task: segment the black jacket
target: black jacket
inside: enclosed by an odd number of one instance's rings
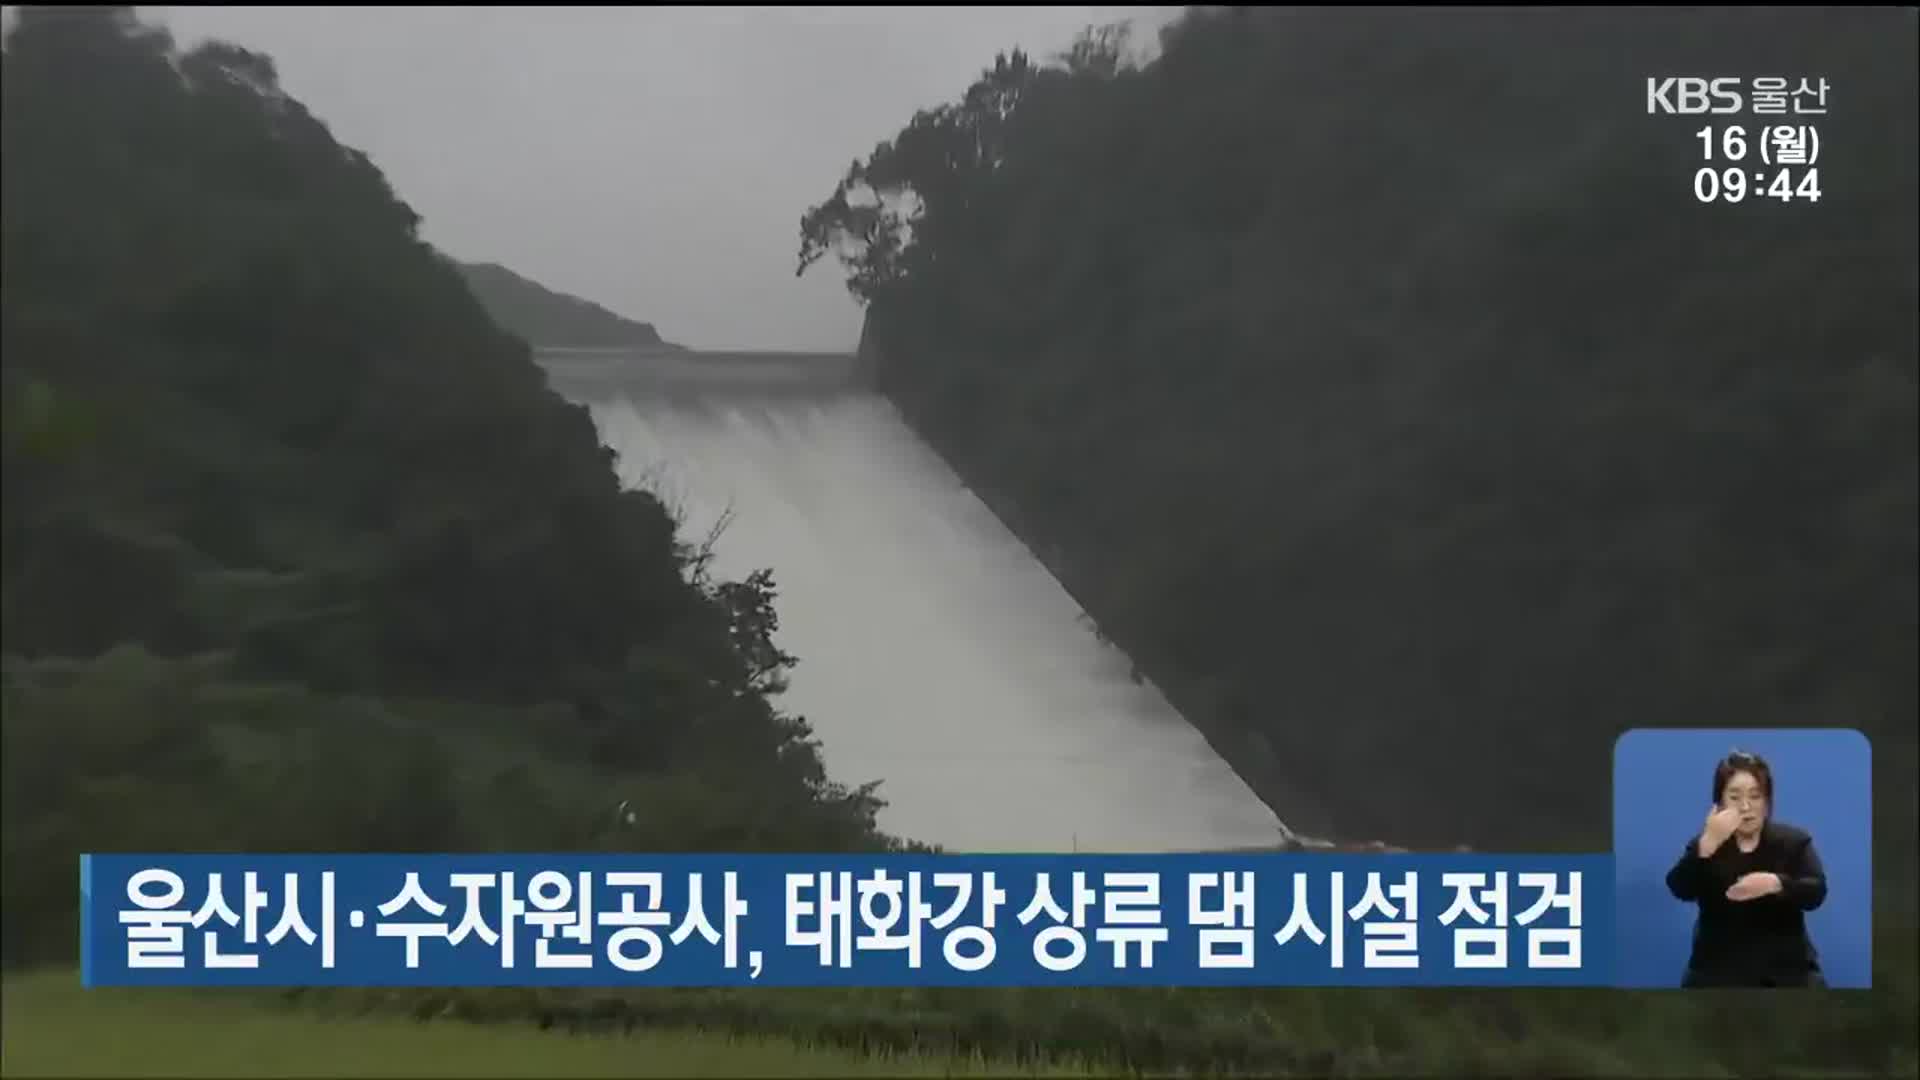
[[[1771,821],[1764,826],[1756,850],[1742,853],[1735,838],[1729,838],[1707,860],[1698,857],[1697,836],[1691,837],[1667,876],[1668,887],[1676,898],[1699,905],[1685,987],[1750,987],[1822,985],[1818,954],[1806,931],[1805,913],[1821,906],[1827,894],[1826,875],[1808,832],[1788,825]],[[1729,900],[1725,892],[1738,878],[1757,871],[1778,874],[1783,888],[1777,893],[1744,901]]]

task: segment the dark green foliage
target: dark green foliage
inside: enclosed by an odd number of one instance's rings
[[[567,347],[675,347],[664,343],[653,326],[630,320],[589,301],[555,292],[493,263],[461,264],[459,268],[471,290],[499,325],[533,345]]]
[[[891,844],[874,831],[875,798],[828,782],[806,724],[772,706],[788,658],[773,645],[772,577],[714,581],[653,496],[621,489],[586,412],[549,392],[523,341],[493,323],[456,266],[428,248],[378,171],[278,88],[270,60],[221,43],[182,53],[123,8],[24,8],[5,42],[3,192],[4,543],[0,575],[5,655],[5,960],[49,960],[71,952],[76,853],[85,850],[472,850],[620,845],[853,849]],[[619,800],[675,829],[609,827]]]
[[[1052,66],[1005,55],[956,103],[925,111],[866,158],[802,222],[801,267],[837,250],[867,311],[866,351],[887,394],[1055,568],[1098,620],[1290,823],[1307,831],[1425,846],[1604,848],[1614,737],[1631,726],[1850,725],[1874,738],[1885,863],[1913,863],[1916,651],[1915,21],[1911,10],[1296,11],[1239,8],[1190,13],[1167,34],[1161,58],[1136,69],[1097,37]],[[1829,115],[1772,119],[1818,127],[1822,201],[1701,205],[1691,192],[1703,125],[1745,124],[1751,147],[1765,118],[1646,116],[1645,78],[1656,73],[1829,79]]]

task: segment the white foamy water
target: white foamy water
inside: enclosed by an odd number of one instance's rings
[[[1274,814],[1152,687],[1133,683],[1127,658],[1092,635],[1073,599],[881,397],[861,394],[759,396],[721,391],[670,398],[643,392],[587,401],[627,485],[651,488],[685,512],[688,537],[699,538],[730,507],[733,519],[716,548],[717,571],[731,578],[771,566],[779,591],[780,645],[800,659],[781,707],[808,717],[819,737],[830,776],[846,784],[883,779],[883,828],[960,851],[1170,851],[1271,845],[1283,832]]]

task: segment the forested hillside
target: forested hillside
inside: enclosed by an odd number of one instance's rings
[[[925,110],[860,161],[802,222],[801,268],[837,252],[868,313],[866,346],[886,393],[1061,574],[1101,624],[1295,827],[1420,845],[1605,846],[1614,737],[1634,726],[1849,725],[1875,739],[1884,849],[1912,863],[1916,658],[1915,16],[1911,10],[1355,11],[1197,10],[1168,30],[1158,60],[1133,67],[1099,34],[1053,64],[1005,54],[956,102]],[[1702,205],[1692,191],[1704,125],[1811,124],[1818,128],[1820,199]],[[1647,116],[1648,75],[1781,76],[1831,84],[1824,116]]]
[[[804,722],[773,707],[788,659],[772,646],[772,582],[714,580],[653,496],[622,490],[586,413],[549,393],[524,343],[491,322],[454,265],[432,252],[378,170],[280,89],[270,60],[220,43],[183,53],[125,8],[23,9],[5,41],[1,339],[5,411],[3,552],[5,960],[58,960],[74,948],[76,853],[89,850],[538,850],[624,843],[660,849],[850,848],[877,844],[871,798],[827,783]],[[631,829],[609,836],[622,798],[637,812]]]
[[[589,301],[549,289],[500,265],[488,263],[461,263],[459,268],[471,291],[498,325],[533,345],[571,347],[665,346],[652,324],[636,322]]]

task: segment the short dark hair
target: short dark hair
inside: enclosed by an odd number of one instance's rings
[[[1736,773],[1747,772],[1753,776],[1770,808],[1774,800],[1774,786],[1770,765],[1759,755],[1735,749],[1719,762],[1714,771],[1713,784],[1713,804],[1720,805],[1725,789]]]

